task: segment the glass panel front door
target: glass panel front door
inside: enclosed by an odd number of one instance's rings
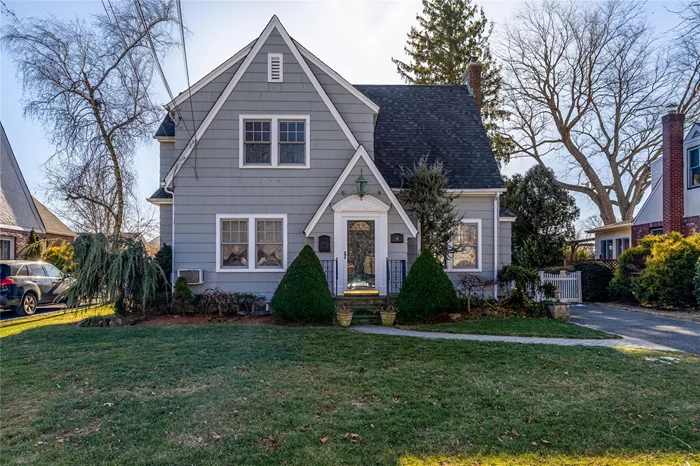
[[[347,290],[375,289],[375,220],[347,220]]]

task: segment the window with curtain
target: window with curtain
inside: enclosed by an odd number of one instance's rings
[[[222,220],[221,225],[221,248],[222,254],[221,263],[223,267],[248,267],[248,221],[237,219],[235,220]]]
[[[282,268],[283,262],[283,223],[281,219],[265,219],[256,221],[256,267],[261,268]]]
[[[453,243],[456,251],[453,255],[452,268],[457,269],[474,269],[478,268],[478,255],[480,246],[478,243],[478,231],[479,227],[478,223],[465,222],[457,226]]]

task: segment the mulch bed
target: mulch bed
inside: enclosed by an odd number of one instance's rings
[[[272,316],[224,316],[220,317],[217,315],[188,315],[184,316],[178,315],[162,315],[160,316],[152,316],[147,318],[143,325],[168,325],[222,323],[235,323],[258,324],[265,324],[274,325],[278,324],[277,319]]]

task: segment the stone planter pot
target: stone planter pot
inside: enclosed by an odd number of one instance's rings
[[[555,319],[567,321],[571,320],[570,319],[570,304],[567,304],[558,302],[549,305],[549,309],[551,316]]]
[[[381,317],[382,325],[387,326],[393,326],[394,322],[395,322],[396,314],[395,312],[380,312]]]
[[[342,327],[349,327],[351,323],[353,315],[351,314],[337,314],[337,319],[339,323]]]

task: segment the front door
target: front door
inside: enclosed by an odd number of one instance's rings
[[[347,220],[347,276],[346,287],[348,291],[376,290],[376,281],[375,232],[375,220]]]

